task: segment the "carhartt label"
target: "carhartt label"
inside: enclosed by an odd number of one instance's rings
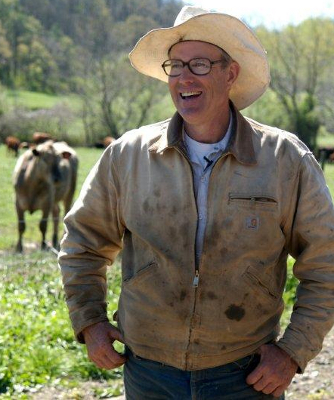
[[[246,229],[257,230],[258,230],[259,226],[259,217],[247,217],[245,222],[246,228]]]

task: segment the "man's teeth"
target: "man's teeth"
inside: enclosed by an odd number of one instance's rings
[[[201,94],[201,92],[183,92],[182,94],[181,92],[181,97],[185,98],[188,97],[193,96],[197,96]]]

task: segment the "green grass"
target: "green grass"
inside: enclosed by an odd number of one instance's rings
[[[74,340],[73,333],[70,325],[62,287],[60,273],[57,267],[55,256],[48,253],[35,252],[25,255],[6,256],[0,264],[0,399],[29,398],[29,392],[46,385],[55,384],[59,386],[72,387],[82,380],[110,380],[111,385],[114,389],[113,394],[118,395],[121,391],[121,370],[109,371],[99,370],[87,358],[85,348]],[[110,288],[108,296],[108,311],[112,314],[116,310],[120,289],[120,269],[118,261],[109,275]]]
[[[320,147],[333,147],[334,149],[334,134],[327,133],[325,134],[319,134],[317,138],[317,146]]]
[[[333,197],[334,193],[334,164],[326,164],[324,170],[324,172],[327,184]]]
[[[32,111],[43,109],[49,109],[56,106],[61,106],[69,111],[70,118],[65,120],[65,128],[60,132],[52,132],[52,127],[50,133],[55,135],[59,139],[64,138],[72,143],[76,145],[81,145],[85,142],[83,122],[81,116],[82,101],[80,96],[74,94],[64,95],[56,95],[20,90],[12,90],[6,89],[1,93],[5,107],[5,111],[9,111],[15,108],[21,108]],[[33,132],[26,131],[27,136],[26,140],[31,140],[31,136]],[[48,130],[47,127],[42,130]],[[56,129],[56,128],[53,124],[53,128]]]
[[[75,95],[54,95],[36,92],[27,91],[23,90],[4,90],[5,99],[10,107],[21,107],[26,108],[32,110],[51,108],[57,105],[62,103],[71,104],[71,108],[76,110],[80,108],[81,102],[79,97]]]

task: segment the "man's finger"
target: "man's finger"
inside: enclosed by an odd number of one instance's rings
[[[277,388],[275,390],[272,394],[274,395],[272,396],[278,397],[282,396],[282,395],[286,389],[288,385],[284,385],[286,386],[280,386]]]
[[[108,369],[113,369],[119,367],[125,363],[126,359],[127,358],[123,357],[119,358],[115,356],[115,357],[110,358],[105,354],[101,354],[101,355],[93,357],[90,358],[93,363],[99,368]],[[117,356],[118,355],[119,354],[115,352]]]
[[[126,360],[125,358],[120,359],[120,360],[116,358],[110,359],[106,354],[103,358],[103,368],[108,369],[112,369],[117,368],[124,364]]]
[[[271,383],[270,383],[262,389],[262,392],[266,394],[272,394],[277,388],[277,384]]]
[[[110,347],[105,353],[105,355],[104,355],[109,362],[119,366],[124,364],[126,361],[126,357],[123,355],[122,355],[113,349],[113,347]]]
[[[116,340],[124,344],[124,340],[123,336],[119,330],[115,327],[112,327],[115,329],[111,329],[108,333],[109,337],[113,340]]]
[[[268,380],[264,377],[262,377],[262,378],[258,380],[254,385],[253,383],[253,388],[258,391],[261,391],[269,384]]]
[[[263,376],[263,369],[260,361],[260,364],[247,376],[246,380],[247,384],[252,385],[253,385],[259,381]]]

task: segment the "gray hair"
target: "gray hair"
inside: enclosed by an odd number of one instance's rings
[[[222,69],[223,69],[227,67],[234,61],[233,59],[225,50],[218,46],[212,43],[207,42],[198,40],[196,40],[197,41],[210,44],[218,48],[222,53]],[[173,46],[178,43],[183,42],[191,41],[195,41],[195,40],[183,40],[181,39],[180,41],[173,44],[168,50],[168,58],[170,55],[170,53]]]

